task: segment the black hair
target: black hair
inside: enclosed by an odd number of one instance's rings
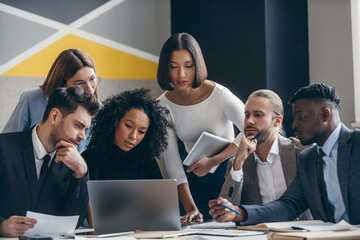
[[[43,123],[47,120],[52,109],[56,108],[59,109],[63,117],[65,117],[69,114],[74,113],[77,109],[79,105],[85,107],[89,113],[93,116],[98,112],[100,105],[98,101],[95,96],[78,87],[72,87],[68,88],[56,88],[53,92],[49,97],[47,105],[45,109],[42,121]]]
[[[307,99],[315,101],[322,99],[329,101],[332,105],[338,109],[341,109],[340,102],[341,102],[341,98],[336,94],[335,88],[323,83],[317,83],[304,87],[300,88],[289,100],[289,104],[292,104],[299,100],[303,99]]]
[[[171,56],[174,51],[187,50],[190,54],[193,60],[195,67],[195,77],[192,88],[198,88],[207,77],[207,70],[203,56],[199,45],[197,41],[190,35],[186,33],[178,33],[173,35],[167,40],[163,46],[160,54],[158,67],[157,74],[157,78],[159,86],[164,90],[171,90],[175,89],[171,85],[171,79],[169,71],[169,65]]]
[[[136,147],[129,151],[136,156],[135,161],[146,161],[160,156],[160,152],[164,151],[167,146],[167,127],[173,127],[168,121],[166,115],[170,112],[165,108],[160,106],[158,102],[152,99],[149,94],[149,89],[143,89],[143,88],[123,92],[119,94],[110,97],[103,102],[103,107],[99,112],[95,118],[93,127],[91,133],[91,139],[87,149],[96,148],[104,155],[110,152],[114,145],[115,133],[117,124],[128,111],[135,108],[142,110],[146,113],[150,121],[150,123],[144,138]]]

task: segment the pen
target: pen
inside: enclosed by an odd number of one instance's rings
[[[252,141],[256,139],[260,136],[262,132],[260,132],[254,136],[251,140]]]
[[[251,140],[252,141],[256,139],[260,136],[262,132],[260,132],[254,136]],[[236,154],[232,156],[228,159],[235,157],[236,155]]]
[[[220,205],[236,213],[236,214],[240,215],[240,212],[239,212],[234,209],[229,207],[222,203],[218,204]]]

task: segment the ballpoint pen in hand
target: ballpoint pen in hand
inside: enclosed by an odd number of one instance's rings
[[[240,212],[236,211],[235,209],[231,208],[226,205],[222,203],[218,204],[222,206],[225,208],[230,209],[228,210],[232,211],[237,214],[240,215]]]
[[[252,141],[253,141],[258,138],[261,134],[263,132],[260,132],[254,136],[251,140]],[[235,157],[236,157],[236,153],[235,155],[232,156],[228,159]]]
[[[251,140],[252,141],[253,141],[258,138],[261,134],[263,132],[260,132],[254,136]]]

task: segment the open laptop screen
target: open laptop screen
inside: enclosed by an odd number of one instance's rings
[[[109,233],[139,230],[179,230],[181,227],[178,202],[176,180],[170,179],[163,179],[161,180],[104,180],[88,181],[88,188],[90,201],[90,205],[96,234],[103,233]]]

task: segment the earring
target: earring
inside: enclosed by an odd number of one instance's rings
[[[174,88],[174,85],[171,81],[169,84],[171,88]]]

